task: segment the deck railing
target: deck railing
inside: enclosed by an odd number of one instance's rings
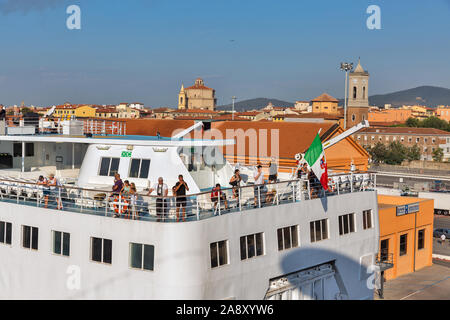
[[[82,118],[72,118],[73,121],[62,118],[56,118],[48,119],[43,117],[37,118],[24,118],[12,116],[7,116],[5,120],[5,128],[13,128],[15,132],[14,134],[69,134],[70,130],[65,130],[65,128],[71,127],[71,131],[76,132],[75,134],[80,135],[90,134],[95,135],[127,135],[127,125],[125,120],[121,119]],[[23,132],[19,129],[28,127],[32,129]]]
[[[268,184],[254,185],[232,188],[225,188],[216,194],[211,194],[211,191],[189,195],[185,197],[148,195],[147,191],[139,192],[135,194],[117,193],[107,190],[78,188],[70,185],[48,187],[25,180],[14,180],[0,179],[0,201],[30,206],[110,217],[162,222],[196,221],[234,212],[248,211],[257,208],[276,206],[303,201],[349,193],[362,192],[375,189],[376,178],[373,173],[336,175],[329,178],[329,190],[324,190],[320,183],[301,179]]]

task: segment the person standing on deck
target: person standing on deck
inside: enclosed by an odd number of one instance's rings
[[[158,218],[157,221],[160,222],[162,216],[164,220],[164,216],[166,212],[166,202],[164,198],[165,197],[167,197],[168,193],[168,187],[164,182],[162,177],[158,177],[158,183],[157,183],[149,190],[148,195],[150,195],[155,189],[158,197],[156,200],[156,209]]]
[[[185,221],[186,211],[186,205],[187,201],[186,196],[186,191],[189,191],[189,188],[183,178],[183,175],[179,175],[179,180],[176,184],[173,189],[174,194],[176,197],[176,209],[177,223],[179,220],[179,210],[182,209],[183,213],[182,219]]]
[[[269,183],[276,183],[277,181],[278,168],[276,163],[276,159],[272,158],[270,163],[269,161]]]
[[[53,173],[49,175],[49,178],[47,184],[50,189],[50,192],[51,196],[55,198],[57,203],[57,209],[60,210],[62,209],[62,206],[60,194],[61,190],[60,189],[60,184]]]
[[[262,165],[257,165],[257,169],[254,173],[254,186],[255,184],[254,191],[254,207],[256,207],[260,205],[262,194],[261,196],[261,192],[264,182],[264,174],[262,170]]]

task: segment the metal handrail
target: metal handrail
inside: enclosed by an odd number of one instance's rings
[[[174,216],[177,211],[176,204],[185,198],[184,210],[190,221],[197,220],[235,211],[242,211],[269,206],[273,206],[353,192],[361,192],[375,187],[373,177],[369,177],[367,181],[355,181],[351,183],[347,181],[337,183],[337,188],[330,185],[329,190],[325,192],[321,185],[307,180],[292,180],[275,183],[244,186],[238,188],[238,196],[232,196],[233,187],[220,189],[225,195],[226,203],[222,203],[222,198],[219,194],[217,205],[213,202],[210,196],[211,191],[191,194],[184,196],[166,196],[148,195],[143,192],[139,192],[134,195],[116,193],[111,190],[81,188],[68,185],[54,186],[51,191],[48,187],[25,181],[0,179],[0,201],[13,201],[19,204],[38,206],[47,206],[49,199],[57,203],[57,209],[69,211],[108,216],[121,215],[139,216],[145,220],[155,220],[164,222],[173,220],[168,216]],[[183,209],[179,209],[178,216],[182,216]],[[157,215],[162,212],[162,217]],[[359,183],[359,187],[355,186]]]

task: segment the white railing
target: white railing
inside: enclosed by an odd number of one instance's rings
[[[109,191],[94,189],[84,189],[71,186],[55,186],[51,187],[40,185],[26,181],[0,179],[0,202],[6,202],[30,206],[111,217],[162,222],[170,222],[199,220],[234,212],[238,212],[267,207],[276,206],[349,193],[362,192],[375,189],[376,177],[374,173],[365,173],[361,174],[337,175],[329,178],[329,188],[326,192],[318,181],[300,180],[283,181],[277,183],[222,189],[215,198],[211,192],[205,192],[184,197],[168,196],[167,197],[148,195],[146,191],[135,194],[115,193]]]
[[[81,118],[68,120],[61,118],[55,118],[49,119],[41,117],[41,118],[24,119],[19,117],[8,116],[5,122],[5,128],[13,128],[18,129],[26,127],[35,127],[34,134],[71,134],[68,132],[72,131],[77,135],[83,135],[87,134],[98,135],[127,135],[127,125],[125,121],[118,119],[118,120],[94,118],[96,119]],[[72,130],[65,130],[69,128]]]

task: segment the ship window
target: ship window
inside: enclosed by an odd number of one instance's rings
[[[101,160],[99,175],[102,176],[109,176],[111,177],[115,175],[118,171],[119,164],[120,162],[120,158],[114,158],[102,157]]]
[[[223,265],[227,265],[228,263],[228,241],[224,240],[226,241],[221,241],[213,243],[210,244],[211,262],[211,268],[215,268]]]
[[[25,143],[25,157],[33,157],[34,155],[34,143]],[[13,146],[13,153],[14,157],[21,157],[22,155],[22,143],[14,143]]]
[[[354,216],[356,215],[352,214],[354,213],[350,214],[339,216],[339,234],[342,235],[348,234],[354,232],[355,232]]]
[[[154,246],[152,245],[130,243],[130,267],[133,268],[152,271],[154,270]]]
[[[289,227],[281,228],[277,230],[278,244],[278,250],[280,251],[293,248],[298,247],[298,226],[293,226]]]
[[[38,250],[38,228],[34,227],[26,226],[22,226],[22,243],[23,247],[29,249]]]
[[[144,159],[132,159],[130,167],[129,177],[132,178],[144,178],[144,179],[148,178],[150,162],[150,160]]]
[[[424,249],[425,245],[425,229],[423,229],[418,231],[418,250]]]
[[[91,240],[91,260],[94,261],[109,264],[113,263],[112,262],[112,240],[98,238],[92,237]]]
[[[364,230],[373,228],[372,227],[372,210],[367,210],[363,211],[363,228]]]
[[[13,224],[1,221],[0,222],[0,243],[11,245],[12,233],[12,225]]]
[[[400,236],[400,254],[398,255],[402,256],[407,254],[407,234],[405,234]]]
[[[53,243],[53,253],[58,255],[69,256],[70,256],[70,234],[68,233],[57,231],[52,231]]]
[[[252,258],[256,256],[259,256],[264,255],[263,233],[260,233],[256,234],[244,236],[240,238],[241,256],[241,260],[244,260]]]
[[[319,220],[310,222],[310,234],[311,242],[315,242],[328,239],[328,219],[321,219],[323,220]]]

